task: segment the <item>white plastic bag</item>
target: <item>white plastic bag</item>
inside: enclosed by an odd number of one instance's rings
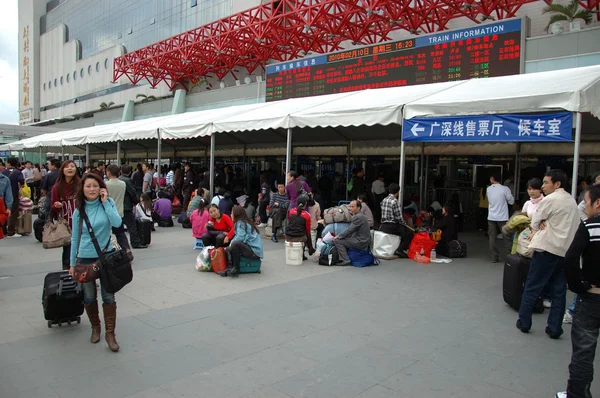
[[[373,255],[378,258],[390,258],[395,256],[395,252],[400,245],[400,237],[396,235],[388,234],[384,233],[380,231],[374,231],[373,248]]]
[[[210,260],[210,250],[215,247],[211,246],[210,246],[202,249],[199,255],[197,256],[196,263],[195,267],[197,271],[202,272],[209,272],[212,270]]]
[[[323,242],[328,243],[333,242],[334,238],[334,237],[329,231],[322,240]]]

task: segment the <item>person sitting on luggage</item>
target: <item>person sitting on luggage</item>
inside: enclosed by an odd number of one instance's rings
[[[283,221],[285,219],[290,203],[286,193],[285,186],[283,182],[279,182],[277,186],[279,191],[271,194],[270,199],[270,204],[269,217],[272,218],[272,236],[271,240],[276,243],[278,242],[277,237],[278,229],[282,227]]]
[[[190,217],[190,221],[192,225],[192,233],[193,237],[200,240],[207,231],[206,227],[208,222],[210,218],[209,211],[205,209],[206,203],[204,200],[200,200],[198,204],[198,208],[192,212]]]
[[[232,208],[233,208],[232,193],[228,191],[223,195],[223,198],[219,201],[218,206],[220,213],[226,215],[231,216]]]
[[[230,241],[233,237],[234,232],[233,223],[229,216],[225,214],[221,214],[217,205],[211,204],[209,211],[210,218],[206,226],[207,232],[202,235],[202,240],[205,247],[210,246],[214,246],[215,248],[222,247],[226,247],[225,239],[228,235]]]
[[[441,239],[438,243],[436,249],[437,253],[444,256],[448,256],[449,253],[448,248],[448,244],[450,241],[458,239],[458,232],[457,221],[454,215],[454,209],[452,203],[448,203],[443,207],[442,212],[443,216],[441,220],[435,223],[433,230],[442,232]]]
[[[228,235],[225,239],[225,243],[230,243],[226,250],[229,261],[229,268],[219,273],[219,275],[224,276],[237,277],[240,272],[240,262],[242,256],[252,259],[259,259],[263,257],[263,252],[262,239],[258,230],[251,219],[247,215],[245,209],[241,206],[237,205],[233,207],[232,214],[234,224],[233,237],[230,239]]]
[[[311,241],[314,247],[316,247],[316,243],[318,232],[319,225],[319,221],[321,218],[321,208],[319,203],[315,201],[311,193],[307,202],[308,206],[308,211],[311,217]]]
[[[72,216],[72,230],[69,274],[73,277],[76,264],[81,265],[95,264],[98,260],[98,252],[92,241],[91,230],[102,247],[108,241],[106,252],[110,252],[114,250],[111,238],[112,228],[121,227],[122,219],[118,212],[114,201],[110,198],[104,182],[96,173],[89,173],[83,177],[77,191],[77,207]],[[105,324],[105,339],[111,351],[115,352],[119,350],[119,346],[116,340],[115,333],[117,307],[114,293],[109,293],[105,290],[103,278],[99,278]],[[95,344],[100,341],[101,327],[97,298],[97,280],[81,283],[83,294],[83,303],[92,327],[91,342]],[[85,220],[86,215],[90,224],[88,228]]]
[[[403,258],[408,258],[408,249],[414,235],[413,231],[404,223],[402,210],[398,201],[400,188],[398,184],[393,183],[388,187],[389,194],[381,203],[382,218],[381,222],[380,231],[389,234],[397,235],[401,236],[401,242],[399,247],[395,254]]]
[[[290,210],[288,216],[288,225],[285,232],[285,238],[286,242],[301,242],[305,244],[304,246],[308,247],[309,255],[311,255],[315,252],[310,238],[311,234],[311,223],[310,214],[305,210],[306,208],[308,199],[306,195],[302,195],[297,198],[296,207]],[[303,256],[303,260],[307,258]]]
[[[346,265],[350,264],[350,260],[347,251],[349,248],[365,251],[369,249],[371,240],[370,230],[367,218],[362,211],[362,204],[358,199],[349,203],[349,208],[352,215],[352,221],[350,227],[334,238],[334,244],[338,252],[339,260],[339,265]]]
[[[168,227],[173,226],[172,213],[172,203],[167,197],[167,193],[162,190],[158,192],[158,198],[154,204],[153,208],[155,212],[154,213],[154,220],[159,226]]]
[[[158,224],[155,224],[153,215],[154,211],[151,199],[149,194],[143,193],[140,197],[140,203],[137,204],[134,210],[136,220],[144,220],[152,222],[152,231],[155,231],[154,227],[158,226]]]
[[[374,217],[372,212],[367,203],[367,195],[365,194],[360,194],[357,199],[360,203],[361,207],[361,212],[366,216],[368,223],[369,227],[372,229],[374,226]]]

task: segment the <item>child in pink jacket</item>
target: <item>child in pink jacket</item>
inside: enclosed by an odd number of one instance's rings
[[[206,203],[204,200],[201,200],[198,209],[194,210],[190,216],[190,221],[192,225],[192,233],[193,237],[197,239],[201,239],[203,235],[207,232],[206,225],[210,218],[208,210],[205,209]]]

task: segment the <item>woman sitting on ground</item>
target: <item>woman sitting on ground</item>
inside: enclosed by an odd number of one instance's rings
[[[233,238],[225,237],[225,243],[230,243],[226,250],[229,258],[229,265],[228,269],[218,273],[222,276],[238,277],[240,270],[240,262],[242,256],[252,259],[259,259],[263,257],[262,239],[257,228],[249,217],[248,217],[244,208],[238,205],[233,207],[232,213],[234,225],[233,234]]]
[[[143,193],[140,197],[140,203],[137,204],[134,210],[134,214],[137,221],[138,220],[147,221],[152,223],[152,227],[151,230],[154,231],[155,229],[153,213],[154,213],[152,202],[150,197],[147,193]]]
[[[207,224],[210,218],[209,211],[205,209],[206,203],[202,198],[198,203],[197,209],[192,212],[190,216],[190,221],[192,225],[192,234],[194,238],[198,239],[202,239],[203,235],[207,232]]]
[[[206,226],[207,232],[202,236],[202,240],[205,247],[209,246],[220,247],[226,247],[227,245],[224,238],[229,237],[230,241],[234,235],[233,223],[231,219],[228,215],[220,213],[217,205],[212,204],[209,209],[210,219]]]
[[[306,195],[302,195],[297,198],[296,203],[297,207],[290,210],[288,214],[288,225],[285,231],[285,240],[288,242],[301,242],[305,244],[304,246],[308,247],[309,255],[311,255],[315,252],[310,238],[311,234],[311,221],[310,214],[305,210],[306,208],[308,199]]]
[[[172,202],[168,198],[167,193],[162,190],[158,192],[158,199],[154,204],[154,208],[155,213],[154,221],[160,225],[158,226],[169,227],[173,227],[172,212]]]
[[[435,251],[441,255],[448,256],[448,244],[450,241],[458,239],[458,230],[457,221],[454,215],[453,205],[451,203],[447,203],[442,210],[442,219],[434,224],[434,230],[442,232],[441,239],[438,243]]]

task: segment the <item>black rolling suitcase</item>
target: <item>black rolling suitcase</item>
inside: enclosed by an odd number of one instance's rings
[[[504,267],[503,280],[503,293],[504,301],[513,308],[518,311],[520,309],[521,301],[530,265],[531,259],[515,254],[507,255]],[[537,313],[544,313],[543,301],[541,297],[538,297],[534,310]]]
[[[69,275],[68,271],[60,271],[58,272],[52,272],[46,275],[44,282],[42,297],[42,302],[45,318],[50,329],[53,324],[63,325],[61,323],[81,322],[81,316],[84,310],[83,299],[83,293],[79,284]]]
[[[137,220],[137,227],[139,236],[142,244],[145,245],[149,245],[151,242],[151,232],[153,225],[153,221],[143,220],[139,219],[141,220]]]
[[[40,218],[38,218],[34,221],[33,226],[35,237],[39,242],[42,242],[43,236],[43,231],[46,221],[47,220]]]

